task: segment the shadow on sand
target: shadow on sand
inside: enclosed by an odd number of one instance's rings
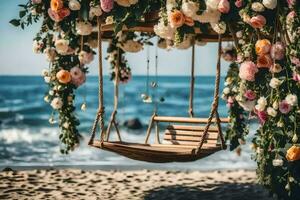
[[[268,194],[261,186],[253,184],[224,183],[226,184],[215,184],[207,185],[199,187],[189,187],[178,185],[171,186],[165,187],[161,187],[155,188],[147,192],[145,196],[144,195],[144,200],[194,200],[251,200],[255,199],[264,200],[270,200],[274,198],[268,197]]]

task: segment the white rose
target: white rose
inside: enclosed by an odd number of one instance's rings
[[[49,90],[48,94],[52,96],[53,94],[54,96],[54,91],[53,90]]]
[[[279,87],[282,83],[282,81],[280,81],[280,80],[276,78],[272,78],[269,84],[270,86],[271,87],[275,89]]]
[[[33,16],[39,15],[38,14],[36,8],[32,8],[30,11]]]
[[[114,22],[113,16],[108,16],[105,21],[105,24],[113,24]]]
[[[89,18],[92,19],[96,16],[98,17],[102,15],[102,11],[100,7],[101,6],[97,6],[95,7],[91,7],[89,13]]]
[[[287,95],[285,99],[288,104],[292,106],[296,106],[298,104],[298,100],[296,95],[292,94],[288,94],[290,95]]]
[[[177,3],[176,0],[167,0],[166,3],[166,5],[167,13],[171,12],[174,7],[177,7]]]
[[[133,40],[129,40],[124,43],[116,45],[121,48],[123,51],[127,52],[131,52],[133,53],[141,51],[143,49],[143,45],[139,42]]]
[[[273,9],[276,8],[277,4],[277,0],[263,0],[263,2],[262,2],[265,7],[269,9]]]
[[[219,34],[224,34],[226,31],[226,23],[224,22],[220,22],[218,23],[210,23],[211,26],[214,31]]]
[[[264,5],[259,2],[255,2],[251,4],[251,9],[256,12],[263,12],[265,10]]]
[[[271,66],[270,71],[272,73],[278,73],[282,71],[282,69],[281,65],[277,64],[275,64]]]
[[[42,52],[41,51],[41,50],[43,46],[43,43],[36,40],[34,40],[33,45],[33,52],[37,54]]]
[[[235,85],[232,89],[232,91],[236,93],[237,91],[238,93],[238,89]]]
[[[207,8],[213,10],[217,10],[218,8],[218,6],[220,2],[220,0],[207,0],[206,3]]]
[[[199,21],[201,23],[215,23],[219,22],[221,15],[221,13],[217,10],[213,10],[207,9],[209,10],[205,10],[201,15],[198,15],[194,16],[194,20]]]
[[[186,36],[182,42],[178,44],[177,44],[174,46],[178,49],[187,49],[191,47],[192,45],[192,37],[190,36]]]
[[[164,39],[173,40],[174,38],[174,29],[168,24],[169,25],[165,25],[163,21],[161,21],[156,25],[154,26],[154,30],[155,34]]]
[[[260,97],[257,102],[257,105],[254,107],[259,111],[264,111],[267,105],[267,101],[265,97]]]
[[[272,162],[272,163],[274,167],[278,167],[283,166],[283,160],[281,159],[274,159]]]
[[[245,111],[249,111],[249,112],[253,110],[255,106],[255,101],[238,101],[238,103]]]
[[[46,48],[44,51],[45,56],[46,54],[47,61],[51,62],[55,60],[56,54],[55,48]]]
[[[85,51],[81,51],[78,55],[78,58],[81,64],[89,64],[93,61],[94,57],[93,53],[91,52],[89,53]]]
[[[76,11],[81,9],[81,4],[76,0],[70,0],[68,5],[70,9],[71,10]]]
[[[229,78],[226,78],[224,85],[226,86],[230,85],[233,81],[231,77],[227,77]]]
[[[272,106],[276,111],[279,107],[279,104],[276,100],[275,102],[273,102]]]
[[[182,11],[185,16],[190,17],[194,19],[194,16],[197,15],[197,11],[199,10],[199,3],[198,3],[191,1],[186,1],[182,3],[182,8],[181,6]]]
[[[230,88],[226,87],[223,89],[223,93],[226,95],[230,93]]]
[[[60,99],[62,98],[57,97],[53,99],[50,105],[52,106],[52,108],[57,110],[61,108],[62,108],[63,104],[62,100]]]
[[[47,76],[45,76],[44,79],[45,82],[48,83],[51,81],[51,77]]]
[[[91,23],[90,22],[80,21],[76,23],[76,28],[77,34],[82,35],[90,35],[92,33],[93,29],[93,27]]]
[[[59,39],[55,41],[55,45],[56,51],[60,54],[66,54],[68,52],[69,46],[69,41],[64,39]]]
[[[49,96],[47,95],[44,97],[44,101],[48,103],[50,102]]]
[[[268,107],[267,110],[268,115],[273,116],[271,117],[276,117],[277,113],[277,112],[274,108],[270,107]]]
[[[243,32],[242,31],[238,31],[237,33],[236,31],[236,36],[237,38],[241,38],[243,36]]]
[[[44,77],[49,75],[49,70],[45,69],[44,69],[42,71],[42,76],[44,76]]]
[[[277,127],[281,127],[280,128],[284,126],[284,123],[281,121],[280,120],[277,124]]]
[[[63,125],[64,128],[68,129],[69,127],[69,123],[68,122],[64,122]]]
[[[126,7],[130,7],[130,6],[135,4],[139,1],[137,0],[115,0],[116,3],[121,6]]]

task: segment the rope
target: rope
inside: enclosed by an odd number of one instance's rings
[[[205,128],[203,133],[203,137],[202,137],[198,146],[197,153],[200,153],[200,151],[205,139],[207,136],[208,130],[210,126],[214,115],[217,111],[219,100],[219,96],[220,78],[221,59],[222,43],[222,37],[223,36],[219,35],[218,40],[218,58],[216,70],[215,88],[214,93],[214,98],[211,110],[206,127]],[[219,124],[218,125],[220,124],[220,120],[215,121]],[[219,117],[217,116],[216,116],[217,118]]]
[[[194,85],[195,79],[194,75],[195,61],[195,45],[193,45],[192,48],[192,57],[191,70],[191,74],[190,91],[189,104],[189,108],[188,112],[191,118],[192,117],[194,116],[193,108],[194,92]]]
[[[100,130],[101,128],[100,138],[101,144],[103,143],[104,139],[104,115],[105,111],[103,97],[103,73],[102,54],[102,44],[101,25],[101,21],[100,17],[97,18],[98,30],[98,60],[99,76],[99,80],[98,85],[99,83],[99,89],[98,93],[99,97],[99,106],[95,121],[94,122],[92,130],[92,134],[90,140],[90,144],[92,143],[95,137],[95,136],[97,125],[100,119]]]
[[[155,99],[154,103],[155,101],[154,108],[154,113],[157,113],[158,109],[158,100],[159,102],[158,95],[158,90],[157,92],[158,86],[158,48],[156,44],[155,51],[155,84],[156,86],[154,88],[154,96],[153,98]]]

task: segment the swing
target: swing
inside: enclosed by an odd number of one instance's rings
[[[89,142],[90,146],[113,152],[126,157],[136,160],[156,163],[179,162],[185,162],[194,161],[208,156],[218,151],[226,149],[225,141],[223,137],[221,123],[229,123],[229,118],[220,118],[218,113],[219,97],[220,72],[221,60],[221,50],[222,36],[218,35],[218,60],[217,64],[214,97],[210,113],[208,118],[195,118],[193,112],[194,73],[194,48],[193,46],[191,79],[190,104],[189,111],[190,117],[159,116],[155,109],[148,126],[144,143],[130,143],[122,140],[116,119],[118,104],[118,75],[115,79],[114,90],[114,109],[111,115],[109,124],[105,133],[104,127],[104,116],[103,93],[102,55],[102,31],[100,18],[98,18],[98,28],[99,72],[99,107],[95,121],[93,125],[91,138]],[[164,133],[164,142],[160,142],[159,133],[159,123],[169,123]],[[118,141],[110,141],[109,138],[112,126],[114,126],[118,137]],[[149,144],[149,138],[154,125],[155,127],[155,144]],[[96,129],[99,122],[100,128],[100,139],[95,139]],[[114,70],[117,75],[119,68],[117,63]],[[119,51],[116,58],[119,62]]]

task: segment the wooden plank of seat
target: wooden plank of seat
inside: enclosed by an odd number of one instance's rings
[[[165,134],[166,135],[175,135],[179,136],[196,137],[202,137],[203,133],[203,131],[188,131],[176,130],[172,130],[166,129]],[[217,139],[219,135],[219,133],[218,132],[214,132],[208,131],[207,139]]]
[[[173,140],[165,140],[165,142],[169,143],[167,144],[180,145],[184,145],[197,146],[199,145],[199,141],[197,142],[193,141],[189,141]],[[209,143],[207,140],[204,144],[212,147],[216,145],[217,143],[217,141],[213,140],[215,141],[210,141]]]
[[[208,118],[198,118],[182,117],[177,117],[161,116],[155,116],[154,119],[154,121],[164,122],[168,122],[183,123],[208,123]],[[221,122],[223,123],[227,123],[229,122],[229,118],[220,118]],[[213,117],[212,122],[216,122],[216,118],[214,118]]]
[[[196,126],[180,125],[169,125],[167,128],[167,129],[172,130],[183,130],[198,131],[204,131],[205,127],[206,126]],[[209,131],[212,132],[217,132],[219,131],[217,126],[210,125],[212,126],[209,127]]]

